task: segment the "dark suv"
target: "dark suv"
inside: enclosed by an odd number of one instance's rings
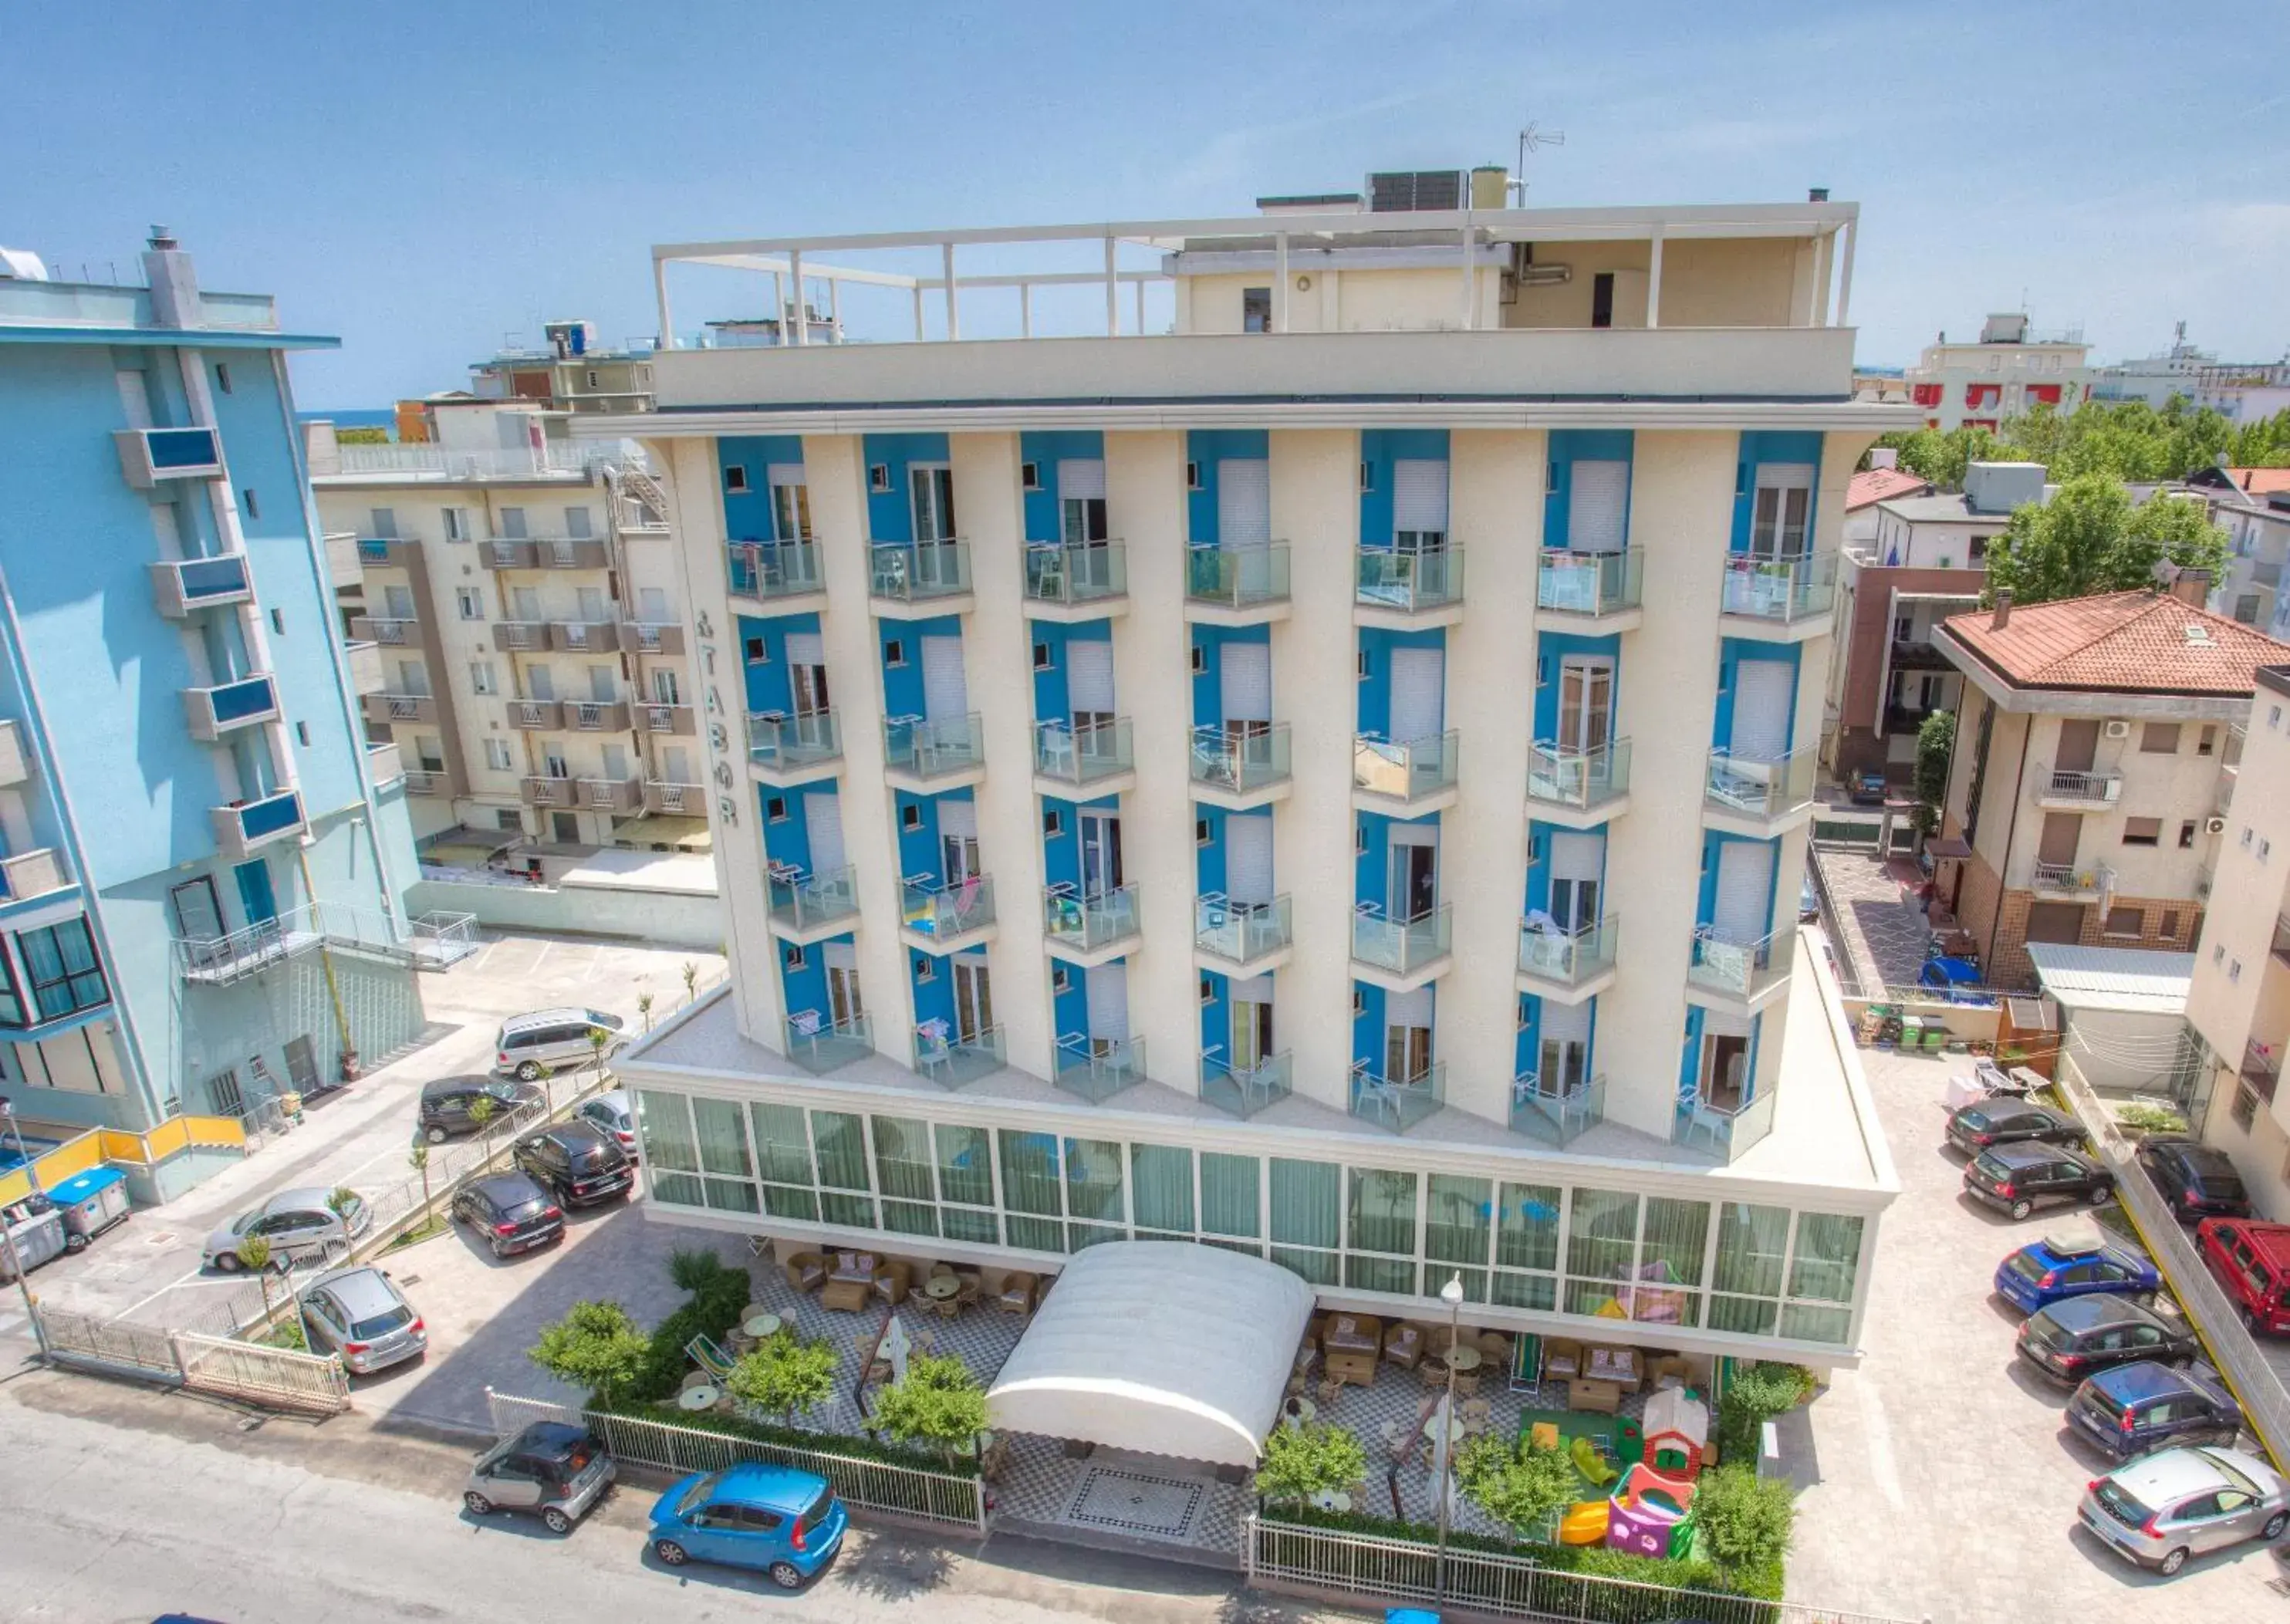
[[[541,1099],[540,1090],[491,1076],[464,1076],[434,1079],[423,1085],[419,1104],[419,1125],[426,1139],[434,1145],[455,1135],[474,1132],[479,1127],[471,1108],[480,1097],[492,1101],[493,1123],[504,1122],[514,1109]]]
[[[550,1191],[556,1200],[568,1207],[593,1205],[624,1196],[633,1188],[633,1164],[615,1139],[591,1121],[573,1120],[548,1126],[517,1142],[513,1154],[516,1166]]]
[[[2183,1138],[2150,1138],[2142,1144],[2136,1156],[2181,1223],[2192,1224],[2211,1217],[2249,1218],[2253,1208],[2236,1167],[2229,1156],[2216,1148]]]
[[[475,1180],[454,1196],[451,1210],[453,1220],[465,1223],[485,1240],[495,1258],[503,1258],[558,1240],[564,1230],[563,1212],[540,1186],[522,1172],[508,1172]]]
[[[2079,1143],[2085,1135],[2079,1123],[2073,1117],[2038,1102],[2005,1097],[1992,1097],[1966,1105],[1951,1115],[1946,1132],[1950,1143],[1969,1156],[1991,1145],[2030,1141],[2070,1145]]]
[[[1983,1148],[1963,1171],[1964,1189],[1977,1199],[2008,1214],[2014,1220],[2024,1220],[2040,1205],[2061,1201],[2088,1200],[2097,1204],[2112,1196],[2113,1179],[2105,1168],[2078,1151],[2051,1144],[2024,1141]]]
[[[2175,1324],[2118,1294],[2086,1294],[2054,1302],[2028,1317],[2018,1333],[2015,1351],[2052,1379],[2070,1385],[2110,1367],[2144,1360],[2175,1364],[2190,1362],[2200,1352],[2198,1339],[2182,1322]]]

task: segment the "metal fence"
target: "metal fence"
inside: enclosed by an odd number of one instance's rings
[[[2136,1141],[2124,1133],[2070,1056],[2062,1052],[2057,1068],[2057,1091],[2079,1117],[2100,1156],[2112,1174],[2118,1194],[2173,1293],[2199,1331],[2214,1364],[2241,1404],[2246,1428],[2259,1438],[2278,1468],[2290,1469],[2290,1392],[2240,1320],[2238,1310],[2214,1279],[2192,1242],[2135,1158]]]
[[[641,1418],[589,1411],[496,1392],[488,1388],[487,1399],[495,1434],[506,1437],[539,1420],[582,1425],[596,1434],[616,1460],[679,1473],[714,1471],[750,1461],[782,1465],[810,1471],[826,1479],[846,1506],[983,1535],[988,1528],[983,1483],[980,1477],[770,1443]]]
[[[1449,1603],[1487,1616],[1540,1620],[1597,1620],[1644,1624],[1689,1617],[1707,1624],[1910,1624],[1908,1620],[1875,1614],[1676,1588],[1545,1568],[1531,1557],[1450,1548],[1444,1556],[1432,1545],[1407,1540],[1272,1522],[1251,1516],[1243,1531],[1243,1548],[1248,1580],[1253,1587],[1346,1592],[1432,1604]]]
[[[56,1361],[159,1380],[195,1390],[255,1403],[271,1408],[333,1414],[349,1407],[347,1375],[338,1359],[218,1337],[40,1308],[35,1309],[49,1355]]]

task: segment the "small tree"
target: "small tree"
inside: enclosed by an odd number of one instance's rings
[[[644,1030],[648,1035],[653,1029],[653,1011],[654,1004],[654,994],[647,990],[639,994],[637,1000],[637,1006],[643,1022]]]
[[[1814,1379],[1803,1367],[1779,1362],[1763,1362],[1729,1379],[1718,1407],[1718,1431],[1721,1457],[1731,1463],[1756,1460],[1763,1423],[1797,1406],[1810,1392]]]
[[[687,1005],[696,998],[696,983],[699,972],[698,965],[693,961],[685,961],[681,967],[681,976],[686,993]]]
[[[1346,1491],[1365,1477],[1368,1460],[1356,1435],[1334,1424],[1315,1421],[1297,1427],[1277,1426],[1266,1440],[1253,1481],[1254,1492],[1264,1500],[1290,1501],[1300,1506],[1315,1494]]]
[[[605,1052],[609,1035],[603,1028],[591,1028],[589,1034],[592,1052],[592,1067],[600,1081],[605,1068]]]
[[[272,1247],[267,1238],[260,1234],[250,1234],[241,1238],[236,1246],[236,1254],[244,1267],[254,1272],[260,1284],[264,1307],[264,1315],[267,1319],[272,1309],[270,1271],[273,1260]]]
[[[1570,1457],[1560,1449],[1523,1446],[1514,1438],[1489,1432],[1469,1441],[1457,1455],[1456,1472],[1461,1491],[1521,1540],[1546,1538],[1550,1518],[1564,1506],[1581,1496],[1581,1478]]]
[[[784,1328],[735,1363],[725,1384],[736,1399],[783,1416],[789,1426],[797,1425],[799,1416],[829,1397],[841,1359],[837,1349],[827,1340],[803,1341],[790,1329]]]
[[[1956,719],[1953,713],[1942,711],[1927,716],[1918,728],[1914,781],[1917,803],[1912,814],[1913,829],[1920,839],[1931,836],[1940,827],[1956,736]]]
[[[1761,1478],[1748,1466],[1732,1465],[1702,1475],[1692,1506],[1703,1551],[1720,1565],[1736,1570],[1779,1564],[1791,1539],[1794,1508],[1790,1488],[1785,1482]]]
[[[885,1431],[900,1442],[922,1442],[936,1447],[949,1462],[988,1426],[984,1389],[962,1359],[951,1356],[919,1355],[909,1357],[905,1379],[885,1388],[877,1396],[876,1419]]]
[[[409,1149],[407,1156],[408,1165],[420,1176],[422,1190],[422,1204],[425,1210],[429,1206],[432,1197],[428,1174],[430,1147],[426,1141],[417,1140]]]
[[[678,1247],[672,1250],[669,1264],[669,1272],[673,1284],[688,1294],[698,1294],[725,1271],[726,1267],[715,1252],[701,1247]]]
[[[527,1355],[532,1363],[551,1375],[592,1393],[607,1409],[639,1372],[647,1356],[651,1342],[620,1303],[605,1300],[584,1300],[574,1303],[563,1318],[545,1327]]]
[[[492,1157],[490,1140],[490,1125],[498,1112],[498,1102],[490,1093],[480,1092],[470,1098],[467,1114],[480,1137],[484,1162],[489,1163]]]
[[[2166,560],[2183,569],[2201,569],[2217,580],[2225,560],[2225,537],[2198,502],[2160,494],[2135,506],[2122,481],[2111,473],[2092,472],[2068,478],[2050,502],[2017,508],[1987,553],[1989,592],[2012,590],[2015,602],[2023,604],[2151,587],[2158,563]]]
[[[359,1204],[361,1199],[356,1191],[347,1185],[338,1185],[328,1194],[327,1204],[329,1210],[347,1222],[348,1213]]]

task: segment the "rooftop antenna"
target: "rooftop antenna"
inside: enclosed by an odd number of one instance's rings
[[[1517,133],[1518,159],[1517,174],[1508,182],[1507,190],[1517,193],[1518,206],[1524,207],[1527,185],[1525,173],[1528,156],[1536,148],[1563,146],[1566,140],[1563,132],[1544,130],[1535,122],[1530,120]]]

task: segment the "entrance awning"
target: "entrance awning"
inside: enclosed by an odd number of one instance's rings
[[[1192,1243],[1121,1242],[1089,1247],[1069,1263],[1004,1366],[987,1399],[995,1428],[1243,1468],[1257,1462],[1260,1442],[1276,1424],[1295,1353],[1314,1306],[1314,1292],[1298,1276],[1260,1260]]]

